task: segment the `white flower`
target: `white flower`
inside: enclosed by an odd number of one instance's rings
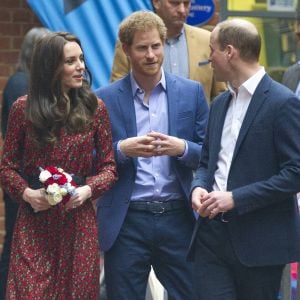
[[[63,198],[63,197],[60,193],[56,193],[54,194],[46,194],[46,198],[47,198],[49,204],[51,205],[55,205],[61,202]]]
[[[68,194],[67,193],[66,189],[62,189],[57,183],[52,183],[54,184],[49,185],[46,190],[46,196],[48,201],[50,205],[55,205],[62,201],[64,195]]]
[[[59,193],[60,191],[60,186],[56,183],[52,183],[54,184],[49,185],[46,190],[46,191],[48,194],[52,194]]]
[[[41,171],[41,172],[39,176],[39,180],[43,183],[52,176],[50,172],[46,170],[45,170]]]
[[[62,201],[63,197],[61,193],[56,193],[53,195],[53,199],[56,204],[57,204]]]
[[[67,194],[68,192],[66,188],[62,187],[60,190],[62,196],[68,195]]]

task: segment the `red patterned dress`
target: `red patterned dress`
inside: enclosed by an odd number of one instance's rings
[[[113,156],[111,134],[108,115],[104,104],[100,99],[94,120],[86,132],[78,134],[68,135],[63,128],[60,139],[54,146],[48,146],[41,150],[36,147],[30,136],[31,126],[25,118],[26,97],[21,97],[16,101],[11,110],[2,161],[0,168],[0,177],[2,186],[11,197],[20,203],[18,215],[15,226],[9,272],[6,299],[26,300],[37,299],[49,300],[90,299],[96,299],[99,291],[99,250],[94,207],[89,199],[80,206],[67,211],[63,209],[60,204],[45,211],[34,213],[30,205],[22,199],[23,192],[28,185],[24,178],[39,175],[39,167],[56,166],[62,168],[68,173],[87,177],[86,182],[91,188],[93,200],[110,188],[116,179],[116,170]],[[95,169],[95,176],[91,176],[91,169]],[[96,150],[96,157],[92,158],[94,149]]]

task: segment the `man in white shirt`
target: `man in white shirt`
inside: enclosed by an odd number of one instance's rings
[[[300,219],[295,195],[300,190],[300,102],[292,92],[269,77],[258,61],[261,44],[260,34],[252,23],[239,19],[233,19],[218,24],[212,33],[210,43],[211,52],[210,59],[216,78],[222,81],[228,81],[230,89],[217,97],[211,107],[208,127],[200,163],[193,182],[191,198],[194,210],[200,215],[196,225],[191,245],[190,255],[195,261],[194,284],[198,291],[197,299],[213,300],[217,299],[236,300],[272,300],[277,299],[284,264],[300,260]]]

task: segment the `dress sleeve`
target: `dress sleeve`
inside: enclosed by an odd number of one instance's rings
[[[105,104],[102,100],[98,100],[99,106],[95,118],[95,123],[96,127],[94,139],[95,139],[95,153],[96,175],[88,178],[86,183],[91,187],[92,193],[92,198],[95,199],[102,195],[106,191],[110,188],[117,179],[116,167],[113,150],[112,143],[111,127],[110,126],[109,118]]]
[[[9,116],[8,120],[8,124],[3,149],[3,154],[0,167],[0,178],[2,187],[8,194],[11,198],[18,202],[23,201],[22,195],[26,187],[28,186],[26,181],[20,176],[21,164],[23,159],[24,147],[25,149],[24,141],[26,128],[25,113],[26,101],[26,97],[20,97],[17,101],[13,103]]]

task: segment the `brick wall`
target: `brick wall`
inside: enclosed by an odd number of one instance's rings
[[[0,3],[0,98],[2,102],[2,92],[9,76],[13,73],[17,62],[20,46],[24,36],[29,29],[36,26],[42,26],[38,19],[35,16],[28,5],[26,0],[1,0]],[[4,234],[4,207],[2,199],[2,192],[0,189],[0,253],[1,253]],[[2,145],[2,141],[0,138],[0,149]]]

